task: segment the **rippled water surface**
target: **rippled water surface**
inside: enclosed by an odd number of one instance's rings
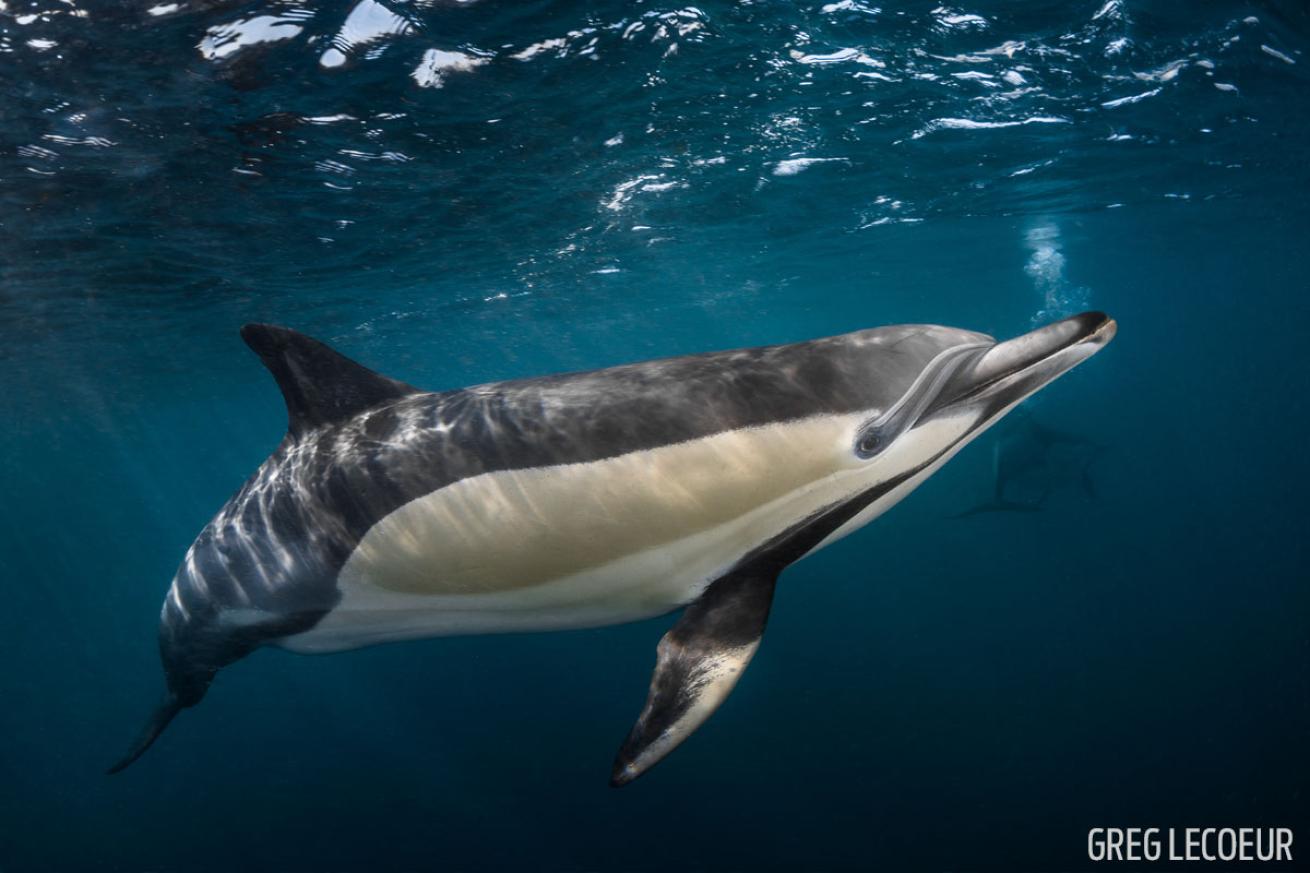
[[[0,870],[416,870],[1082,869],[1088,827],[1306,824],[1310,667],[1304,513],[1310,213],[1310,14],[1297,2],[770,3],[304,2],[0,0],[0,579],[7,602],[0,610]],[[282,436],[282,401],[235,331],[248,320],[290,324],[397,378],[433,389],[720,348],[788,341],[899,321],[935,321],[1007,336],[1087,307],[1108,310],[1122,326],[1113,346],[1030,405],[1032,417],[1097,447],[1091,488],[1079,462],[1053,460],[1023,494],[1049,494],[1036,512],[951,516],[989,497],[1000,437],[983,438],[886,519],[787,573],[761,654],[723,711],[655,773],[619,793],[605,787],[609,759],[643,700],[655,644],[669,620],[571,634],[429,641],[316,659],[265,651],[232,668],[132,771],[104,778],[160,688],[154,626],[166,584],[193,535]]]

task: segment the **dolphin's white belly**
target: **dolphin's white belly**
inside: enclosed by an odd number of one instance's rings
[[[861,490],[868,474],[849,449],[854,432],[864,414],[816,417],[729,432],[589,463],[489,473],[465,479],[406,504],[371,527],[338,575],[343,600],[310,631],[280,641],[295,651],[326,652],[389,641],[441,635],[566,629],[614,624],[656,616],[688,603],[745,554],[810,515]]]

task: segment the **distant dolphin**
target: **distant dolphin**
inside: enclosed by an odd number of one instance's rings
[[[1091,466],[1104,451],[1105,447],[1085,437],[1053,428],[1039,422],[1031,410],[1020,409],[1004,420],[992,442],[991,498],[952,517],[962,518],[984,513],[1003,511],[1032,512],[1039,510],[1056,487],[1069,485],[1074,479],[1086,496],[1094,500],[1098,498],[1097,489],[1091,474]]]
[[[308,337],[282,327],[247,324],[241,336],[266,364],[284,394],[290,425],[283,442],[202,531],[185,556],[162,606],[159,643],[169,691],[114,773],[136,760],[181,709],[200,702],[218,670],[266,644],[310,654],[438,635],[584,628],[639,620],[687,607],[660,643],[647,703],[614,762],[611,784],[624,785],[657,763],[707,719],[731,691],[760,644],[778,575],[789,564],[867,523],[893,505],[1015,404],[1093,354],[1114,336],[1115,322],[1093,311],[999,344],[984,334],[937,326],[887,327],[795,344],[720,352],[431,393],[376,374]]]

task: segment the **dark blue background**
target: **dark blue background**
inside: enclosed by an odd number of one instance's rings
[[[14,72],[0,127],[0,421],[0,640],[0,870],[416,870],[1084,869],[1090,826],[1293,826],[1309,842],[1310,618],[1305,528],[1308,367],[1307,20],[1300,4],[1043,3],[940,10],[935,3],[865,7],[603,4],[390,5],[405,27],[370,41],[340,30],[353,4],[317,4],[308,18],[272,0],[147,14],[145,4],[85,9],[58,2],[0,15],[0,61]],[[128,742],[161,687],[154,623],[168,581],[191,538],[280,438],[285,414],[273,384],[235,334],[245,320],[288,323],[395,377],[431,388],[835,333],[902,320],[940,322],[1007,336],[1084,305],[1120,320],[1116,342],[1033,402],[1040,420],[1109,446],[1096,468],[1098,498],[1060,488],[1037,513],[949,517],[989,495],[990,435],[971,447],[884,520],[787,571],[760,654],[725,708],[665,764],[622,792],[605,787],[610,758],[641,706],[663,621],[574,633],[424,641],[317,659],[263,651],[231,668],[134,768],[112,779],[101,774]],[[303,30],[211,60],[196,48],[205,35],[280,16]],[[422,89],[409,74],[432,47],[488,60]],[[999,122],[1059,117],[1005,128],[953,129],[941,119]],[[778,176],[780,160],[841,158]],[[334,39],[350,62],[328,69],[318,61]],[[814,61],[848,47],[869,60]],[[562,41],[522,61],[512,56],[552,38]]]

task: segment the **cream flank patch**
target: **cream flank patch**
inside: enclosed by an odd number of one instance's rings
[[[542,493],[567,493],[575,506],[551,504],[559,517],[548,538],[539,505],[523,516],[484,514],[482,536],[470,537],[468,523],[459,526],[462,538],[426,539],[413,525],[451,517],[452,507],[436,500],[445,490],[415,501],[372,529],[338,576],[343,600],[309,632],[283,639],[279,645],[300,652],[329,652],[386,642],[446,635],[557,630],[610,625],[653,617],[689,603],[747,553],[811,515],[843,501],[897,472],[926,463],[968,429],[968,418],[937,420],[910,431],[874,460],[860,461],[851,450],[856,430],[868,415],[810,419],[726,434],[590,464],[482,476],[465,482],[513,477],[543,485]],[[383,588],[374,579],[426,580],[451,571],[451,557],[438,549],[488,549],[488,553],[459,553],[481,580],[488,566],[514,569],[543,582],[488,590],[431,587],[417,592]],[[653,535],[643,539],[579,505],[603,495],[632,519],[660,512],[701,514],[676,526],[666,520],[637,530],[688,530],[689,534],[669,542]],[[932,471],[927,470],[883,497],[823,543],[831,542],[890,508]],[[590,560],[613,555],[608,561],[567,574],[569,544],[562,532],[581,529]],[[591,518],[610,539],[608,544],[592,530],[568,521],[573,511]],[[390,526],[400,512],[420,510],[405,529]],[[639,462],[650,479],[625,480]],[[543,538],[526,547],[525,531]],[[559,575],[551,577],[540,571],[548,562]],[[512,505],[522,509],[530,503],[525,496]],[[760,506],[752,502],[774,494],[779,495]],[[635,552],[613,548],[620,541]],[[565,487],[562,473],[575,477]]]
[[[385,642],[445,635],[537,631],[603,626],[654,617],[686,604],[748,552],[804,518],[866,488],[874,465],[859,460],[852,450],[855,432],[867,414],[809,419],[723,434],[593,463],[479,476],[410,503],[371,529],[338,575],[342,599],[312,630],[280,640],[279,645],[299,652],[330,652]],[[418,588],[410,591],[384,587],[379,581]],[[473,509],[476,524],[457,513]],[[504,583],[494,573],[510,574]]]
[[[466,479],[406,504],[371,527],[341,572],[341,581],[399,593],[437,595],[477,594],[528,588],[574,575],[714,529],[860,464],[851,451],[855,430],[866,415],[817,417],[733,431],[589,463],[489,473]]]

